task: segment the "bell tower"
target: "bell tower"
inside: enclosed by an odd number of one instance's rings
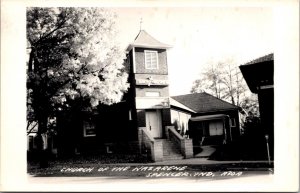
[[[144,29],[140,31],[134,41],[127,47],[127,59],[130,68],[129,73],[130,90],[131,110],[132,116],[136,121],[136,128],[141,127],[146,127],[150,134],[155,138],[164,138],[164,130],[165,126],[169,126],[171,123],[170,111],[169,92],[168,69],[167,54],[167,50],[171,48],[171,46],[160,42],[147,33]]]

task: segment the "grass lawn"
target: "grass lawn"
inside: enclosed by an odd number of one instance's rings
[[[64,167],[90,167],[99,166],[105,164],[109,164],[132,163],[151,163],[152,161],[145,156],[136,154],[103,154],[101,155],[76,155],[71,157],[57,158],[50,158],[48,161],[48,168],[40,168],[40,164],[39,160],[35,158],[35,159],[28,160],[27,165],[27,172],[30,174],[34,174],[42,172],[47,172],[48,171],[60,169]]]

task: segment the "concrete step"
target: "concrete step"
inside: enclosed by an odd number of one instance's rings
[[[165,139],[164,141],[163,139],[163,159],[166,160],[179,160],[184,158],[180,152],[179,146],[178,148],[172,141],[170,141]]]
[[[165,154],[169,154],[174,152],[175,153],[180,154],[180,149],[174,145],[172,144],[167,144],[169,145],[165,144],[163,146],[163,153]]]
[[[163,160],[177,160],[184,159],[184,156],[180,155],[169,155],[167,156],[163,156]]]
[[[175,152],[180,153],[180,150],[177,148],[163,148],[164,151],[169,152]]]
[[[172,155],[181,155],[183,154],[172,151],[166,151],[168,152],[163,152],[164,157],[165,156]]]

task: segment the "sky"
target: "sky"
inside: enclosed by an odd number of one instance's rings
[[[170,92],[171,96],[191,93],[190,92],[194,80],[198,78],[202,70],[209,62],[223,60],[232,57],[237,64],[244,64],[247,62],[270,53],[274,53],[273,44],[273,13],[271,8],[265,7],[226,7],[125,7],[112,9],[117,15],[116,26],[119,33],[117,40],[124,49],[132,42],[137,35],[140,29],[140,22],[142,17],[142,23],[141,28],[149,33],[153,37],[162,42],[174,46],[168,52],[168,64],[169,70]]]

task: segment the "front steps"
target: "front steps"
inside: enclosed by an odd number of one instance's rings
[[[184,157],[181,153],[180,147],[178,147],[171,141],[167,139],[162,139],[163,151],[163,159],[164,161],[169,160],[179,160],[184,158]]]
[[[165,138],[158,138],[152,137],[150,133],[148,132],[146,127],[139,127],[139,133],[138,137],[139,141],[139,149],[142,151],[149,152],[147,153],[149,157],[151,156],[152,161],[157,162],[171,160],[180,160],[184,159],[193,158],[194,157],[192,139],[188,139],[184,138],[179,134],[177,132],[174,128],[174,126],[167,126],[166,129],[166,135],[167,139]]]

